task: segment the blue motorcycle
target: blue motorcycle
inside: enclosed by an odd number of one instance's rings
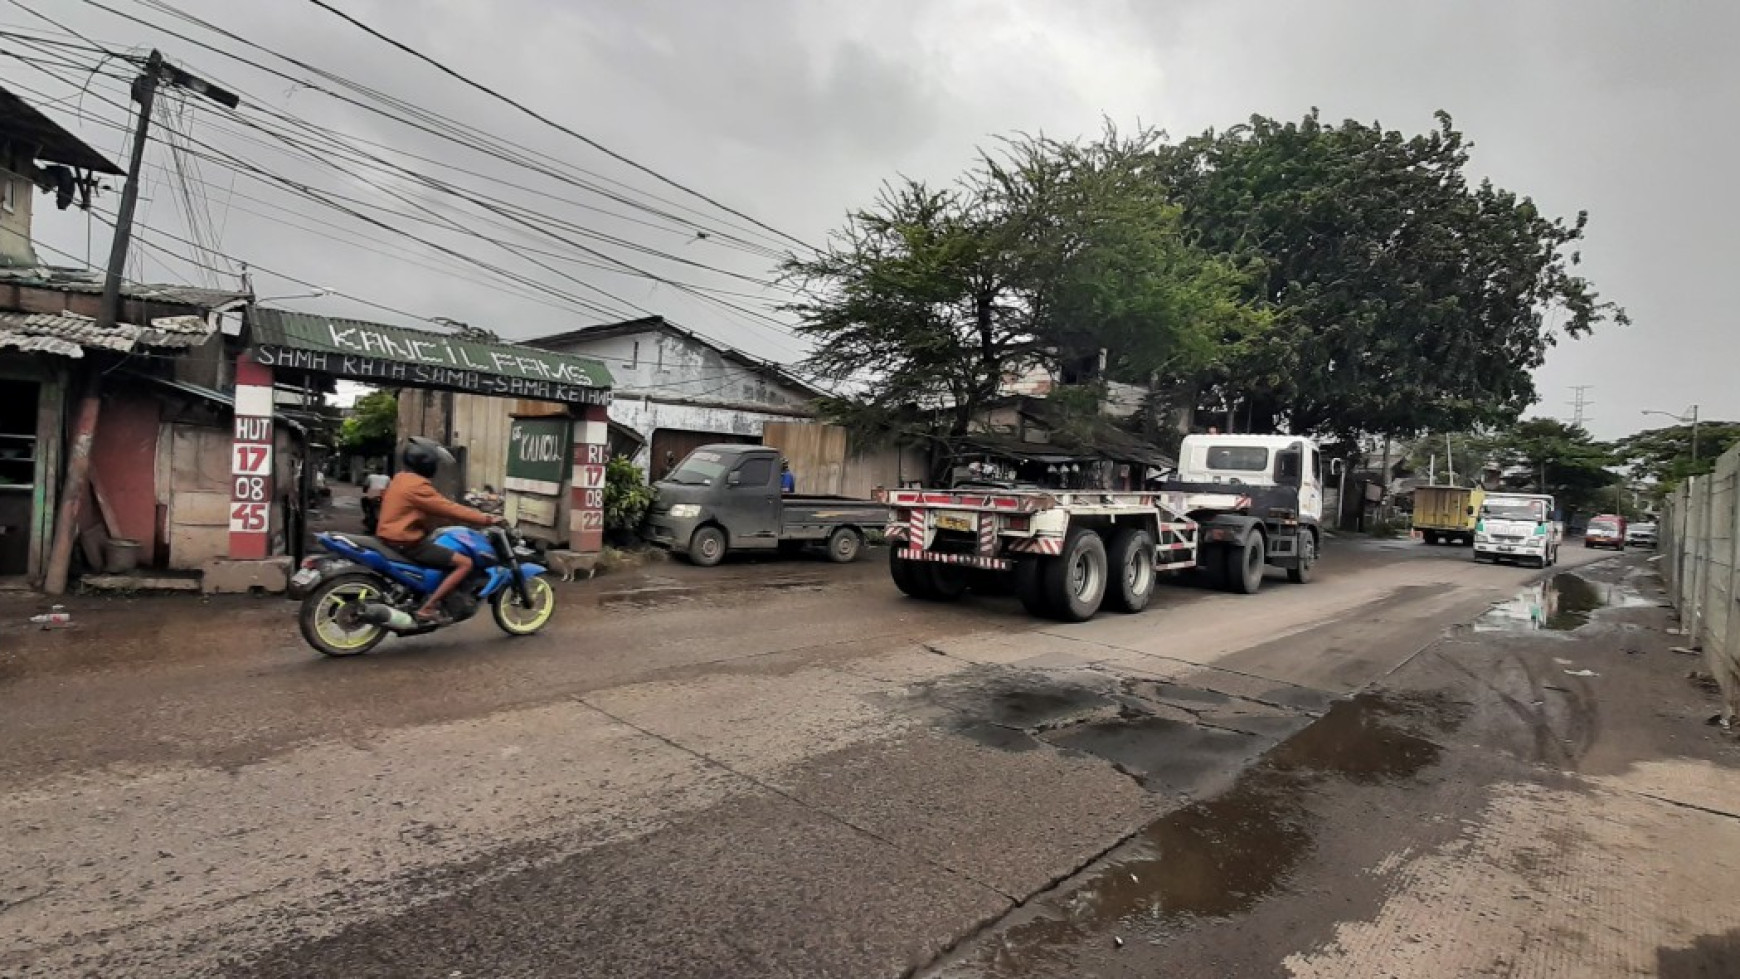
[[[535,552],[520,538],[500,526],[481,531],[463,527],[448,527],[437,532],[433,542],[473,559],[473,573],[442,603],[443,619],[436,623],[419,622],[414,615],[440,583],[447,572],[417,565],[376,537],[327,532],[316,538],[329,554],[306,559],[290,584],[293,595],[303,595],[299,616],[300,633],[313,648],[330,657],[366,654],[390,635],[422,635],[470,619],[487,603],[498,626],[511,636],[527,636],[542,630],[554,613],[556,595]]]

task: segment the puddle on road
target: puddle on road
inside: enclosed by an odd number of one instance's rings
[[[1314,846],[1314,827],[1305,800],[1313,782],[1335,776],[1363,783],[1384,783],[1413,777],[1440,758],[1438,745],[1401,730],[1389,720],[1419,707],[1369,694],[1336,703],[1324,717],[1273,751],[1222,796],[1185,807],[1153,822],[1099,863],[1041,899],[935,972],[934,976],[1004,978],[1068,974],[1074,947],[1109,938],[1160,940],[1192,919],[1228,917],[1244,913],[1281,888]]]
[[[1575,574],[1561,573],[1526,588],[1507,601],[1496,604],[1473,622],[1473,631],[1480,632],[1572,631],[1588,623],[1592,612],[1609,604],[1609,593],[1618,586],[1592,582]]]

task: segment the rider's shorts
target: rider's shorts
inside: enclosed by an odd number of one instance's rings
[[[437,569],[447,569],[453,566],[455,554],[449,549],[434,543],[427,538],[416,544],[399,548],[400,552],[420,566]]]

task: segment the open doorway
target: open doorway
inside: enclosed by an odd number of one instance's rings
[[[36,523],[36,508],[38,500],[38,410],[40,385],[31,381],[0,379],[0,577],[24,575],[28,570],[32,531]]]

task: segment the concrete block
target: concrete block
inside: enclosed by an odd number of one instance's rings
[[[292,559],[286,555],[258,560],[217,559],[207,562],[203,569],[203,591],[207,594],[229,594],[261,592],[276,594],[286,591],[293,564]]]

